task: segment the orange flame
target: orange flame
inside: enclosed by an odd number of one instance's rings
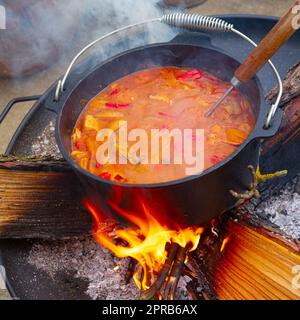
[[[94,207],[90,201],[84,200],[85,207],[90,211],[94,218],[95,225],[94,230],[94,236],[97,242],[114,253],[117,257],[122,258],[130,257],[136,260],[141,268],[136,271],[133,277],[137,286],[146,290],[149,286],[149,280],[159,273],[167,258],[167,253],[166,246],[171,243],[175,243],[182,247],[189,245],[189,251],[195,250],[198,246],[201,234],[204,230],[203,228],[193,227],[170,229],[167,225],[160,222],[140,198],[136,200],[141,202],[142,212],[136,213],[127,213],[112,202],[110,204],[112,208],[116,211],[132,225],[125,229],[120,229],[116,231],[116,235],[114,239],[100,228],[103,219],[99,210]],[[115,238],[125,241],[128,246],[123,246],[115,242]]]
[[[230,240],[230,239],[229,235],[228,237],[227,237],[223,240],[220,250],[221,254],[222,253]]]

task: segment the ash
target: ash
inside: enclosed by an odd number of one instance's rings
[[[140,291],[136,286],[132,278],[127,284],[124,276],[128,269],[129,259],[121,259],[117,258],[107,250],[103,248],[90,236],[64,241],[41,241],[34,243],[27,259],[28,263],[45,272],[55,280],[56,274],[61,271],[67,271],[74,272],[76,278],[84,279],[88,281],[88,288],[86,293],[92,300],[134,300],[139,299]],[[189,300],[186,286],[190,280],[187,276],[182,276],[179,281],[177,295],[180,300]]]
[[[192,280],[189,276],[181,276],[179,280],[177,289],[176,294],[176,298],[180,300],[192,300],[188,293],[187,286]]]
[[[299,176],[290,183],[278,194],[271,197],[265,201],[261,202],[263,203],[257,207],[257,214],[267,216],[271,222],[278,226],[281,230],[294,239],[300,239],[300,176]]]
[[[41,134],[37,137],[37,141],[32,145],[32,149],[31,150],[33,155],[36,156],[42,156],[42,157],[50,155],[56,159],[61,159],[62,157],[57,146],[55,136],[55,125],[53,121],[50,121]]]
[[[111,300],[119,299],[124,300],[129,300],[138,299],[140,292],[132,280],[127,284],[125,281],[125,275],[129,261],[128,259],[119,259],[114,256],[107,250],[99,246],[93,238],[89,236],[66,241],[47,241],[34,243],[28,257],[28,262],[40,270],[44,271],[55,280],[56,273],[60,271],[68,271],[75,272],[75,277],[87,280],[89,284],[86,294],[92,299]]]

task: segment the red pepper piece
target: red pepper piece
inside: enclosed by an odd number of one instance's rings
[[[101,167],[101,164],[100,163],[96,161],[96,165],[95,166],[97,169]]]
[[[86,151],[87,149],[85,142],[82,140],[78,140],[80,141],[76,141],[74,144],[75,148],[80,151]]]
[[[99,177],[107,180],[111,180],[111,174],[108,172],[104,172],[100,174]]]
[[[159,112],[157,113],[161,116],[169,116],[164,112]]]
[[[116,181],[120,182],[124,181],[124,179],[121,175],[117,174],[114,178]]]
[[[215,155],[210,158],[212,159],[210,159],[213,164],[214,165],[215,165],[223,160],[225,158]]]
[[[104,105],[107,107],[116,109],[129,107],[131,105],[128,103],[118,103],[108,102]]]
[[[115,89],[111,91],[110,96],[116,95],[121,92],[120,91],[119,89]]]
[[[182,80],[197,80],[203,77],[203,72],[200,71],[196,69],[192,69],[194,70],[191,70],[183,74],[177,76],[176,78]]]
[[[164,112],[158,112],[158,115],[165,117],[167,117],[171,118],[176,119],[176,116],[168,114]]]

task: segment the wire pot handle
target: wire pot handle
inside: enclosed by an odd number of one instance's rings
[[[81,50],[74,58],[67,69],[65,74],[62,79],[59,80],[56,89],[54,101],[58,102],[61,95],[65,90],[65,84],[73,67],[78,60],[85,52],[98,43],[120,32],[122,32],[135,27],[144,25],[155,22],[159,22],[167,24],[174,27],[197,31],[231,32],[233,32],[247,41],[255,47],[257,47],[257,44],[245,34],[234,28],[234,25],[227,22],[219,18],[196,14],[178,13],[165,14],[161,17],[148,20],[129,25],[115,30],[95,40]],[[278,82],[278,95],[274,104],[272,104],[265,123],[265,128],[268,129],[271,125],[283,94],[283,86],[281,78],[278,71],[270,59],[268,62],[273,71]]]

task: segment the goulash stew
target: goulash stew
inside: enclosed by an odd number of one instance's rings
[[[187,176],[187,168],[192,166],[184,161],[173,161],[178,154],[186,152],[178,139],[169,139],[170,158],[166,159],[166,147],[161,142],[159,148],[151,148],[151,138],[161,132],[170,132],[174,129],[178,129],[183,133],[185,129],[192,129],[193,134],[188,136],[195,144],[199,138],[204,142],[204,170],[215,165],[234,152],[245,140],[253,129],[256,121],[248,100],[236,90],[229,96],[212,116],[206,117],[206,112],[228,88],[229,84],[208,73],[198,69],[171,67],[163,67],[144,70],[129,75],[113,83],[102,91],[89,102],[81,114],[77,122],[72,135],[72,158],[84,169],[101,178],[122,183],[137,184],[148,184],[165,182],[179,179]],[[133,129],[142,129],[148,138],[147,145],[141,137],[135,141],[126,141],[118,138],[118,134],[124,128],[125,123],[128,136]],[[100,162],[102,158],[99,154],[104,152],[104,143],[116,151],[116,160]],[[196,129],[204,129],[204,139],[196,133]],[[137,141],[143,148],[137,150]],[[109,154],[108,149],[106,155],[109,160]],[[153,164],[152,157],[157,160]]]

